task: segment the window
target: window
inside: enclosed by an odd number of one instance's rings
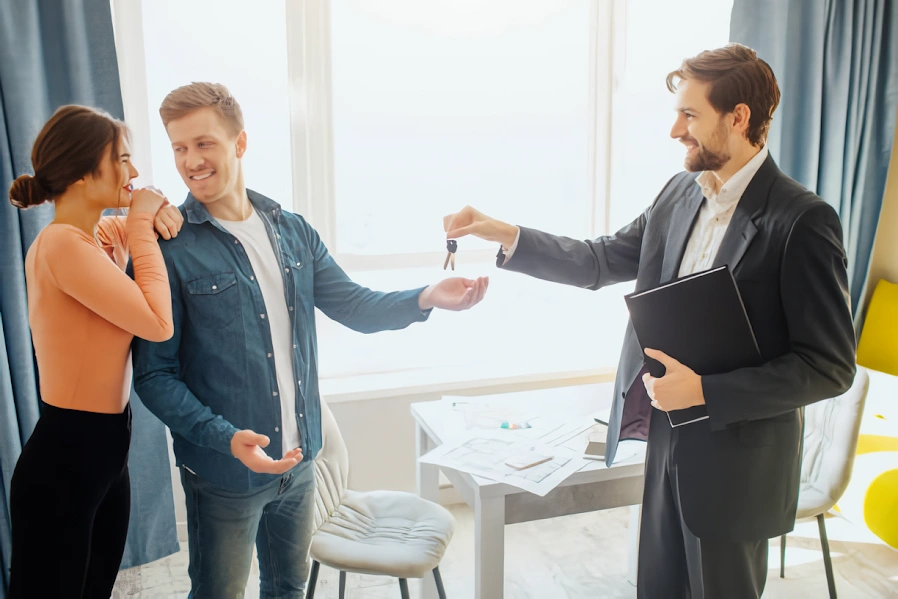
[[[293,194],[286,32],[284,22],[285,0],[270,0],[250,4],[241,0],[218,0],[213,6],[207,2],[176,0],[155,0],[143,3],[143,33],[152,162],[155,185],[165,192],[172,202],[180,204],[188,192],[175,167],[170,143],[157,111],[163,100],[173,89],[194,81],[211,81],[225,84],[240,102],[248,132],[247,152],[243,161],[245,178],[251,188],[291,207]]]
[[[336,249],[339,254],[398,254],[441,251],[442,217],[468,204],[506,221],[528,223],[583,238],[590,234],[587,155],[589,38],[589,0],[493,0],[489,2],[340,0],[331,4]],[[493,248],[478,239],[461,240],[461,249]]]
[[[669,177],[682,169],[683,148],[668,136],[674,118],[672,97],[663,78],[687,56],[727,43],[731,2],[724,0],[495,0],[350,0],[309,2],[220,0],[213,10],[202,0],[153,0],[138,10],[127,0],[113,0],[117,30],[142,34],[116,37],[126,114],[137,137],[146,132],[151,181],[178,202],[185,194],[157,108],[169,90],[198,79],[225,83],[243,105],[249,146],[243,165],[248,185],[309,219],[340,263],[358,283],[384,290],[420,287],[444,277],[441,216],[469,204],[497,218],[581,239],[614,231],[634,218],[650,203]],[[441,314],[426,325],[364,338],[322,318],[319,324],[320,363],[322,379],[372,373],[479,367],[504,372],[614,365],[626,321],[625,284],[595,293],[553,285],[492,268],[494,245],[467,238],[460,242],[457,275],[491,275],[492,282],[486,302],[466,314]]]
[[[613,140],[610,215],[609,229],[613,232],[637,217],[655,198],[669,178],[683,169],[684,150],[682,145],[668,136],[674,122],[674,97],[666,88],[665,80],[668,73],[678,67],[682,59],[696,55],[703,50],[720,47],[728,43],[732,0],[690,0],[686,2],[671,2],[667,0],[627,0],[627,16],[622,83],[614,111],[618,133]]]

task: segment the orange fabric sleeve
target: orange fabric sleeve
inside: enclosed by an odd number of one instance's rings
[[[172,307],[167,272],[153,229],[153,215],[131,213],[127,218],[113,217],[98,227],[98,238],[106,247],[100,248],[85,234],[74,236],[63,231],[48,236],[47,243],[49,271],[59,289],[114,325],[134,335],[150,341],[165,341],[173,335]],[[133,264],[134,281],[119,266],[101,253],[108,253],[108,246],[126,249],[125,260],[129,248]]]

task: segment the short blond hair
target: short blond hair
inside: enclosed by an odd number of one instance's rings
[[[178,88],[169,93],[162,102],[159,110],[163,123],[166,128],[171,121],[183,117],[196,110],[209,107],[214,108],[225,123],[226,128],[235,136],[245,129],[242,111],[239,104],[225,85],[216,83],[202,82],[194,82]]]

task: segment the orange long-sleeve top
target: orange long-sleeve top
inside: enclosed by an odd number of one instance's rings
[[[42,401],[57,407],[103,413],[122,413],[129,399],[132,372],[130,353],[131,340],[136,336],[152,341],[165,341],[173,335],[172,307],[167,271],[153,228],[153,216],[149,214],[131,214],[127,217],[106,217],[99,221],[96,240],[75,226],[51,223],[36,238],[27,254],[25,263],[29,318],[40,378]],[[135,280],[124,272],[130,250]]]

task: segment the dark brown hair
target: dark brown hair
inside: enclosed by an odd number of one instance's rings
[[[713,108],[719,113],[724,114],[732,112],[738,104],[746,104],[751,111],[746,137],[755,146],[761,145],[766,139],[773,114],[780,100],[780,91],[772,69],[765,61],[759,58],[754,50],[739,44],[730,44],[721,48],[704,51],[692,58],[685,59],[679,68],[669,73],[666,80],[667,88],[672,92],[676,91],[675,79],[694,80],[710,84],[708,99]]]
[[[59,108],[44,126],[34,142],[31,159],[35,175],[23,175],[14,180],[9,191],[10,203],[19,208],[28,208],[59,196],[72,184],[89,174],[98,175],[108,147],[112,147],[113,164],[117,164],[119,141],[122,135],[129,135],[126,125],[102,110],[78,105],[67,105]]]
[[[214,108],[222,119],[231,134],[238,135],[244,128],[244,122],[241,107],[226,86],[217,83],[199,82],[194,82],[188,85],[177,88],[168,94],[163,101],[159,111],[165,128],[171,121],[182,117],[196,110],[209,107]]]

